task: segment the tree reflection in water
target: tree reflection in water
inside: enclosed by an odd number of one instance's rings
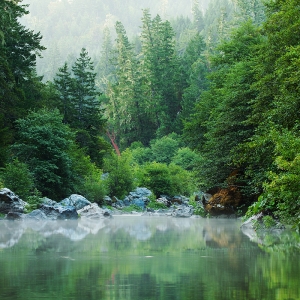
[[[187,219],[156,217],[128,217],[120,216],[112,218],[94,221],[83,219],[77,221],[25,222],[0,221],[0,299],[131,299],[267,299],[300,299],[300,291],[298,280],[300,275],[299,250],[299,237],[287,233],[281,237],[282,243],[277,240],[275,244],[259,245],[250,241],[240,230],[240,222],[236,220],[208,219],[194,218]]]

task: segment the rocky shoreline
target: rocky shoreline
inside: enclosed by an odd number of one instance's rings
[[[0,212],[2,219],[15,220],[62,220],[84,218],[95,219],[106,218],[110,218],[115,215],[130,214],[135,215],[160,216],[181,217],[186,218],[190,217],[194,214],[194,210],[193,206],[189,205],[187,198],[180,196],[175,197],[171,199],[164,197],[156,200],[158,204],[163,204],[165,208],[161,208],[155,209],[147,206],[150,202],[151,191],[145,188],[138,188],[132,192],[123,200],[119,200],[116,198],[105,197],[105,204],[101,207],[96,203],[92,203],[81,195],[73,194],[59,202],[46,198],[43,199],[38,208],[28,213],[29,204],[22,200],[9,189],[5,188],[0,190]],[[128,207],[134,208],[129,212]]]

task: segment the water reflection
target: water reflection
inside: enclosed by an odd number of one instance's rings
[[[132,299],[256,299],[299,299],[300,292],[297,282],[300,274],[299,251],[273,251],[269,253],[254,243],[241,233],[239,221],[233,220],[185,219],[153,217],[128,217],[120,216],[112,219],[67,221],[35,222],[0,222],[0,299]]]

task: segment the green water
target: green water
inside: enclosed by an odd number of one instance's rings
[[[235,299],[271,300],[282,299],[300,299],[300,243],[297,235],[285,234],[279,238],[267,237],[264,245],[257,244],[241,233],[239,221],[214,219],[187,219],[143,217],[120,217],[92,222],[87,220],[38,223],[26,222],[0,221],[0,299],[114,299],[118,300],[169,299],[206,299],[210,300]]]

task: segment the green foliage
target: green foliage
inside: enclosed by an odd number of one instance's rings
[[[264,185],[264,191],[260,198],[264,200],[265,207],[270,209],[284,221],[293,223],[298,222],[298,218],[300,214],[300,196],[299,198],[300,190],[299,186],[300,174],[300,158],[299,154],[300,150],[300,140],[298,132],[298,127],[295,131],[291,131],[284,129],[280,131],[273,129],[270,135],[275,145],[275,158],[274,162],[276,169],[268,173],[268,180]]]
[[[22,200],[27,201],[31,194],[33,190],[34,186],[34,178],[30,172],[27,164],[20,162],[17,158],[10,163],[8,163],[1,173],[1,177],[3,181],[3,185],[11,190],[21,198]]]
[[[91,202],[95,202],[102,206],[103,202],[103,198],[108,194],[108,189],[106,180],[103,177],[103,172],[94,165],[92,165],[92,169],[90,173],[84,177],[83,183],[81,189],[80,188],[80,193]]]
[[[133,161],[140,165],[142,165],[153,160],[153,156],[152,151],[150,148],[146,147],[138,147],[132,150],[131,150]]]
[[[173,157],[178,149],[180,144],[178,140],[176,139],[176,135],[168,135],[170,136],[165,136],[159,139],[153,140],[151,143],[152,156],[154,161],[162,163],[169,164],[172,160]]]
[[[82,48],[79,56],[72,66],[71,71],[69,71],[67,62],[60,68],[54,80],[54,85],[57,95],[56,103],[63,117],[63,121],[76,131],[76,142],[98,166],[102,166],[104,152],[108,149],[108,145],[101,136],[104,132],[104,128],[106,121],[103,116],[104,112],[100,102],[99,93],[96,87],[95,79],[96,75],[94,71],[94,66],[85,48]]]
[[[131,206],[126,206],[122,208],[122,211],[125,212],[130,212],[134,211],[138,212],[142,212],[143,210],[140,206],[133,204],[129,205]]]
[[[165,204],[157,202],[156,200],[152,200],[148,203],[147,207],[155,210],[163,209],[167,209],[167,206]]]
[[[134,177],[132,165],[132,159],[130,151],[124,151],[119,157],[114,153],[111,154],[111,156],[105,158],[104,163],[104,171],[108,173],[107,183],[108,185],[108,192],[110,196],[115,196],[121,199],[125,197],[128,193],[134,189],[135,185],[134,181]]]
[[[42,202],[43,198],[42,199],[42,194],[36,189],[35,188],[29,197],[27,197],[26,201],[29,205],[29,207],[26,207],[26,209],[27,213],[28,213],[34,210],[39,208],[39,206]]]
[[[171,163],[168,167],[171,180],[171,184],[173,192],[174,193],[170,195],[174,195],[178,194],[182,195],[189,196],[197,190],[197,185],[195,181],[194,174],[173,163]]]
[[[210,82],[208,90],[201,94],[201,101],[198,102],[195,108],[195,113],[186,124],[185,134],[192,147],[198,150],[201,157],[199,164],[199,171],[200,181],[205,183],[205,189],[225,182],[232,171],[236,168],[241,168],[242,166],[234,163],[233,155],[237,146],[246,141],[253,135],[253,127],[246,122],[251,113],[250,101],[255,95],[251,88],[251,84],[254,80],[253,72],[251,70],[252,61],[255,56],[256,50],[256,46],[260,43],[261,39],[258,31],[251,22],[247,22],[232,32],[230,39],[223,42],[217,48],[218,52],[212,57],[214,69],[208,78]]]
[[[194,210],[194,215],[198,215],[202,217],[206,217],[207,215],[206,211],[204,210],[203,205],[202,206],[199,202],[195,201],[195,197],[194,196],[189,200],[189,204],[193,206]]]
[[[200,161],[200,158],[198,154],[194,151],[187,147],[185,147],[177,150],[177,152],[172,159],[172,163],[173,163],[183,168],[183,169],[191,171],[192,170],[196,169],[197,165]]]
[[[157,198],[161,195],[174,195],[174,190],[173,192],[171,178],[168,166],[165,164],[154,162],[150,163],[148,163],[143,166],[142,174],[143,173],[142,179],[141,186],[144,186],[151,190]]]
[[[161,163],[154,162],[150,162],[142,166],[139,171],[141,173],[140,177],[140,181],[139,185],[144,186],[151,190],[157,198],[161,195],[166,195],[173,196],[179,194],[185,195],[189,195],[196,190],[196,186],[193,181],[191,173],[174,164],[169,165]]]
[[[43,109],[36,112],[30,112],[26,118],[17,120],[18,138],[12,148],[13,152],[20,161],[26,163],[34,179],[35,187],[44,195],[54,199],[59,199],[65,197],[72,191],[74,183],[74,179],[72,167],[72,161],[69,153],[74,137],[67,125],[62,124],[62,117],[57,110],[52,110]]]

